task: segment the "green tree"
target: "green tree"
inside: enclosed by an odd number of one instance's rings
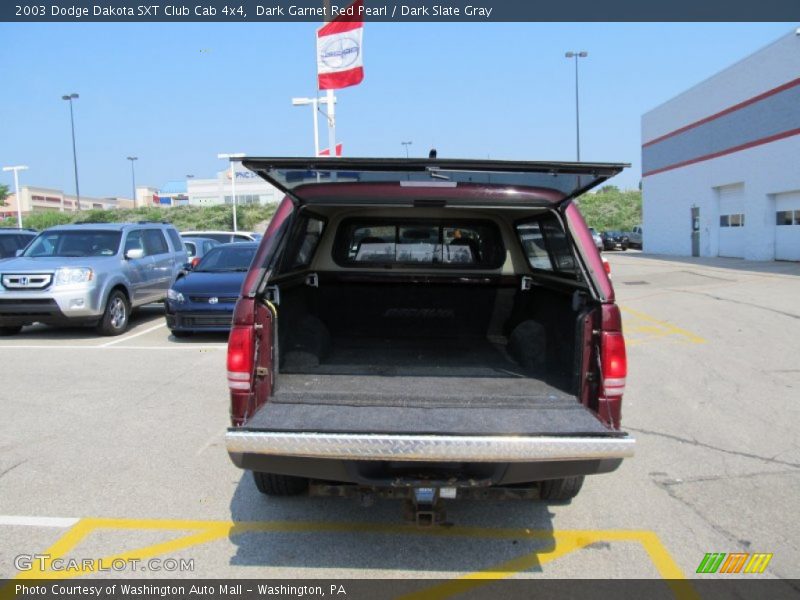
[[[4,184],[0,184],[0,206],[6,206],[6,201],[10,193],[8,185]]]

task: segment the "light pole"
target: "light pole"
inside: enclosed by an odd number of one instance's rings
[[[73,150],[74,172],[75,177],[76,199],[77,197],[76,206],[77,210],[80,211],[80,197],[78,177],[78,171],[76,149],[73,106],[73,100],[80,98],[77,93],[72,93],[70,94],[61,96],[63,100],[69,101]]]
[[[232,212],[233,216],[233,230],[234,232],[238,231],[237,224],[237,204],[236,199],[235,176],[234,162],[230,159],[244,157],[245,153],[220,153],[216,156],[221,159],[228,159],[230,163],[231,189],[232,193],[232,202],[233,208]]]
[[[21,170],[26,170],[29,168],[24,165],[19,165],[15,166],[2,167],[3,172],[14,171],[15,199],[17,207],[18,228],[22,230],[21,196],[20,196],[18,172]]]
[[[564,54],[567,59],[574,58],[575,68],[575,97],[576,119],[576,143],[577,161],[580,162],[580,128],[579,105],[579,71],[578,62],[579,58],[585,58],[588,56],[588,52],[584,51],[569,51]]]
[[[405,146],[406,156],[406,158],[409,158],[409,146],[414,142],[410,141],[404,141],[400,143],[404,146]]]
[[[128,156],[127,160],[131,161],[131,167],[132,185],[133,197],[132,195],[133,203],[133,207],[137,208],[136,190],[135,179],[135,175],[134,162],[139,158],[135,156]]]
[[[319,140],[318,113],[320,104],[329,104],[329,113],[332,109],[330,107],[336,103],[336,97],[333,98],[333,102],[331,105],[329,97],[321,98],[315,97],[311,98],[297,97],[292,99],[292,106],[304,106],[311,105],[313,110],[313,125],[314,139],[315,157],[318,157],[320,153]],[[335,148],[330,149],[330,156],[335,156]],[[329,120],[333,117],[331,115],[326,115]]]

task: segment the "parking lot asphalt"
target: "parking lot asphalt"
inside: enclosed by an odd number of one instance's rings
[[[0,339],[0,364],[4,373],[0,418],[0,577],[16,577],[15,556],[45,552],[68,558],[180,558],[193,560],[193,572],[124,570],[103,576],[282,577],[393,577],[416,578],[505,577],[693,577],[706,552],[773,553],[762,578],[800,578],[800,522],[795,516],[800,490],[799,410],[800,264],[754,263],[730,259],[674,259],[631,252],[608,252],[628,345],[629,377],[623,408],[623,427],[637,438],[637,454],[614,473],[590,478],[572,504],[555,506],[528,501],[452,501],[447,504],[450,527],[419,529],[402,522],[399,502],[384,500],[366,509],[349,500],[308,498],[267,499],[258,493],[250,478],[230,464],[222,439],[228,420],[224,335],[175,340],[168,335],[160,306],[145,307],[134,317],[130,331],[118,338],[97,337],[91,330],[30,327],[16,337]],[[71,575],[92,576],[89,570]]]

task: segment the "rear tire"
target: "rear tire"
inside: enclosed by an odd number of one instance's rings
[[[23,326],[4,326],[0,328],[0,336],[11,336],[19,334]]]
[[[194,333],[190,331],[170,330],[172,335],[176,338],[185,338],[189,337]]]
[[[309,480],[305,478],[275,474],[258,472],[253,471],[253,476],[255,484],[259,492],[266,495],[273,496],[294,496],[302,494],[306,492],[309,484]]]
[[[131,310],[130,305],[124,293],[118,289],[112,291],[107,301],[104,313],[97,327],[99,333],[106,336],[116,336],[124,333],[128,328]]]
[[[539,485],[540,499],[542,500],[556,502],[567,502],[573,499],[579,493],[584,481],[584,476],[576,476],[559,479],[541,481]]]

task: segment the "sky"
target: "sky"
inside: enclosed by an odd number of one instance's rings
[[[75,192],[68,104],[60,96],[74,92],[81,96],[74,104],[81,195],[101,197],[131,195],[130,155],[136,156],[136,185],[163,186],[168,180],[212,177],[226,166],[216,154],[235,151],[259,156],[313,156],[311,107],[292,107],[290,98],[315,94],[315,23],[107,24],[97,23],[0,24],[0,59],[3,93],[0,97],[0,165],[28,164],[29,170],[21,173],[21,183]],[[440,157],[530,160],[575,160],[574,63],[563,56],[566,50],[587,50],[590,56],[580,62],[581,159],[589,161],[629,162],[633,166],[611,182],[623,188],[637,188],[640,177],[640,115],[794,29],[794,23],[561,23],[409,24],[366,23],[364,34],[364,83],[337,92],[337,137],[347,156],[405,156],[403,141],[412,141],[411,156],[426,156],[434,146]],[[0,173],[0,182],[13,187],[12,173]],[[320,120],[322,146],[326,147],[324,121]]]

